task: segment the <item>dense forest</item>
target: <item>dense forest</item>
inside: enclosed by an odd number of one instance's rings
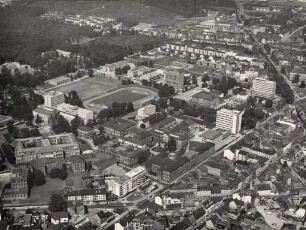
[[[7,61],[17,61],[29,64],[35,67],[39,65],[39,60],[42,52],[60,48],[64,48],[69,42],[71,38],[76,38],[84,36],[89,36],[93,33],[91,28],[65,24],[58,21],[53,21],[42,19],[39,16],[45,11],[41,8],[26,6],[15,5],[11,7],[0,8],[0,63]]]
[[[15,6],[0,9],[0,64],[9,61],[17,61],[24,64],[28,64],[34,67],[38,67],[42,68],[46,63],[41,56],[42,52],[58,49],[80,54],[85,57],[86,67],[98,66],[121,60],[123,57],[136,52],[150,49],[157,46],[162,42],[161,39],[147,37],[134,34],[118,34],[114,31],[106,37],[100,38],[82,45],[76,45],[71,42],[83,37],[89,37],[91,38],[100,36],[100,34],[95,33],[91,27],[81,27],[76,25],[68,24],[58,21],[43,19],[38,17],[44,13],[44,9],[36,7],[15,5]]]

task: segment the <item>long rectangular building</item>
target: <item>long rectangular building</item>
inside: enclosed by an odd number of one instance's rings
[[[93,112],[89,110],[85,109],[65,103],[62,103],[56,106],[56,110],[60,112],[60,114],[70,122],[77,116],[81,118],[84,122],[86,124],[89,120],[93,119]]]
[[[24,163],[29,162],[36,159],[45,158],[51,159],[55,158],[59,158],[68,157],[74,155],[80,155],[80,148],[78,143],[75,137],[71,132],[67,134],[53,135],[46,137],[35,137],[19,139],[16,139],[15,150],[16,163]]]

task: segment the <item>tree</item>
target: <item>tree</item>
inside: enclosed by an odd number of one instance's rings
[[[74,133],[77,137],[78,135],[77,129],[83,124],[83,123],[82,119],[81,119],[77,114],[73,120],[71,120],[71,129],[72,133]]]
[[[281,74],[286,75],[286,70],[284,66],[282,66],[281,69],[280,73],[281,71]]]
[[[176,151],[177,148],[175,139],[171,137],[170,138],[168,144],[168,150],[172,152]]]
[[[159,108],[164,109],[168,108],[168,102],[167,104],[168,99],[166,98],[160,98],[158,102],[158,104]]]
[[[13,139],[12,135],[9,133],[4,133],[3,135],[7,143],[11,143]]]
[[[300,88],[305,88],[306,84],[305,85],[305,81],[301,81]]]
[[[7,122],[7,129],[9,134],[13,134],[13,133],[15,129],[14,125],[14,121],[12,120],[11,120]]]
[[[100,110],[100,111],[97,116],[98,123],[100,123],[100,124],[106,121],[112,116],[112,112],[111,110],[107,108],[107,109]]]
[[[12,146],[6,143],[3,143],[1,146],[1,148],[6,159],[7,159],[8,163],[13,164],[17,163],[16,162],[15,154],[13,148],[11,147]]]
[[[94,72],[92,68],[88,69],[88,75],[89,77],[93,77],[94,76]]]
[[[265,106],[267,108],[271,108],[273,105],[273,101],[269,99],[266,99]]]
[[[58,178],[62,180],[66,180],[68,175],[67,171],[63,168],[61,170]]]
[[[294,83],[298,83],[300,79],[300,75],[299,74],[295,74],[295,75],[292,81]]]
[[[66,132],[70,132],[71,130],[70,124],[69,123],[63,116],[59,114],[55,114],[55,116],[53,117],[51,117],[52,130],[57,134]]]
[[[65,103],[66,103],[77,106],[83,108],[84,108],[83,103],[78,94],[76,90],[73,90],[69,92],[67,96],[65,94]]]
[[[33,180],[33,184],[37,186],[38,186],[42,185],[46,183],[45,176],[43,172],[41,170],[35,169],[34,171]]]
[[[146,127],[146,126],[143,122],[141,125],[140,123],[140,128],[143,129],[147,128]]]
[[[95,146],[98,146],[103,144],[109,140],[110,139],[109,136],[107,136],[103,134],[98,134],[100,135],[94,135],[92,139]]]
[[[50,172],[50,177],[53,178],[58,178],[61,172],[61,169],[57,168],[52,168]]]
[[[127,113],[135,112],[133,111],[135,111],[134,106],[132,102],[128,102],[127,105],[127,109],[126,107]]]
[[[205,83],[208,81],[209,81],[209,77],[208,74],[204,74],[204,76],[202,78],[202,82]]]
[[[147,86],[149,86],[149,81],[145,79],[142,79],[142,85]]]
[[[58,212],[67,211],[67,206],[68,208],[67,201],[63,198],[64,197],[58,194],[52,194],[51,198],[50,199],[49,210],[52,212]]]
[[[41,117],[37,114],[36,118],[35,119],[35,123],[39,126],[43,121]]]

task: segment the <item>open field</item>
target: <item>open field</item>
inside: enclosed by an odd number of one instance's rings
[[[64,191],[68,189],[72,189],[77,190],[85,187],[85,185],[82,179],[80,178],[83,176],[88,175],[88,172],[81,174],[76,174],[69,172],[68,171],[68,176],[66,180],[62,180],[57,178],[53,179],[49,177],[46,177],[46,182],[44,185],[40,186],[35,186],[31,189],[31,193],[29,199],[25,200],[21,200],[20,203],[33,203],[49,202],[51,195],[55,193],[58,194],[64,194]],[[66,185],[66,181],[68,182]]]
[[[95,111],[99,111],[105,106],[111,107],[113,102],[124,103],[130,102],[134,103],[134,107],[135,106],[135,102],[139,102],[149,97],[153,97],[157,95],[157,93],[152,90],[140,87],[134,86],[128,86],[130,87],[125,87],[108,93],[99,97],[97,97],[93,99],[86,102],[85,105],[86,108]]]
[[[111,106],[113,102],[124,103],[125,101],[125,103],[137,101],[146,97],[147,95],[148,94],[141,92],[143,91],[131,91],[127,89],[124,89],[119,91],[109,94],[111,95],[101,97],[101,98],[94,100],[93,103],[98,104],[102,104],[107,106]]]
[[[33,6],[37,6],[42,7],[48,11],[53,12],[60,12],[68,14],[77,14],[93,16],[115,18],[123,18],[132,20],[136,20],[140,22],[152,23],[159,25],[170,25],[175,23],[181,21],[181,17],[171,12],[154,7],[148,6],[132,1],[102,1],[104,0],[98,1],[52,1],[39,1],[32,4]]]
[[[87,100],[101,93],[104,93],[113,88],[116,88],[120,83],[119,81],[114,79],[101,76],[96,76],[91,78],[87,78],[83,80],[72,82],[72,83],[61,86],[52,89],[54,90],[66,93],[70,92],[72,90],[76,90],[78,94],[82,100]]]

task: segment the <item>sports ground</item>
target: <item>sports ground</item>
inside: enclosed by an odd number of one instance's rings
[[[97,112],[104,108],[105,106],[110,107],[112,106],[113,102],[124,103],[132,102],[137,108],[137,103],[141,104],[142,101],[148,100],[154,98],[158,94],[152,90],[149,89],[136,86],[129,86],[127,87],[121,88],[116,90],[94,98],[86,102],[85,105],[86,108],[91,110]]]

